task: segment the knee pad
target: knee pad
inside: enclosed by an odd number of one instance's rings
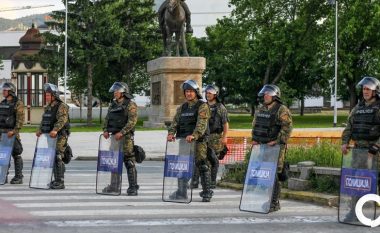
[[[209,169],[208,165],[206,164],[201,164],[199,168],[201,172],[207,172]]]
[[[131,160],[127,160],[126,162],[125,160],[125,165],[127,169],[132,168],[136,167],[135,166],[134,162]]]
[[[23,158],[19,155],[13,155],[12,153],[12,156],[15,161],[18,160],[19,160]]]

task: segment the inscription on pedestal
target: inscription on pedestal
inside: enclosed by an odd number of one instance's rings
[[[175,105],[179,105],[182,104],[185,100],[184,94],[182,88],[181,90],[181,85],[182,85],[184,81],[182,80],[178,81],[174,81],[174,103]]]
[[[159,81],[160,82],[156,82],[152,83],[152,96],[151,94],[152,101],[152,105],[161,105],[161,82]]]

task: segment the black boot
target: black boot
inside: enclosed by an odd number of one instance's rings
[[[190,184],[191,189],[194,189],[199,187],[199,170],[197,166],[195,166],[194,171],[194,172],[191,182],[191,186]]]
[[[211,186],[210,184],[211,189],[215,189],[216,187],[216,182],[217,176],[219,165],[219,163],[216,164],[212,166],[211,167]]]
[[[125,162],[125,165],[127,169],[127,173],[129,185],[129,187],[127,190],[127,195],[130,196],[137,196],[139,187],[137,184],[137,173],[134,162],[131,160],[127,160],[129,161]]]
[[[188,180],[184,178],[179,178],[178,181],[178,190],[173,193],[169,196],[170,199],[175,200],[184,200],[188,199],[187,190]]]
[[[120,189],[119,190],[120,184],[120,177],[118,173],[111,173],[111,183],[104,188],[103,188],[102,192],[105,193],[119,193]]]
[[[200,174],[201,178],[202,192],[200,192],[200,196],[202,197],[202,202],[210,202],[211,199],[213,195],[213,192],[210,187],[211,185],[211,175],[208,167],[206,164],[202,164],[200,167]]]
[[[274,186],[273,188],[272,201],[270,205],[270,210],[268,211],[272,212],[280,210],[280,205],[279,201],[281,189],[280,182],[279,182],[277,177],[276,176]]]
[[[23,162],[22,157],[18,155],[19,156],[14,156],[15,175],[11,180],[10,183],[13,184],[22,184],[23,182],[23,176],[22,172],[23,166]]]
[[[51,183],[50,188],[53,189],[64,189],[65,187],[64,182],[64,178],[65,166],[62,160],[60,160],[56,159],[56,161],[55,166],[53,170],[54,174],[54,181]]]

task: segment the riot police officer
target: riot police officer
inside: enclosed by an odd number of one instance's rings
[[[292,130],[292,119],[290,111],[286,106],[282,104],[281,97],[281,93],[279,87],[275,85],[270,84],[268,85],[264,85],[258,94],[259,100],[262,104],[258,109],[253,120],[252,141],[252,145],[262,144],[266,144],[270,146],[280,145],[280,153],[278,162],[277,173],[273,190],[272,202],[270,204],[270,210],[271,212],[279,210],[280,208],[279,198],[281,189],[280,184],[281,178],[280,174],[283,173],[286,148],[286,145]]]
[[[47,105],[44,110],[44,114],[42,116],[42,120],[39,129],[36,133],[36,136],[39,137],[43,133],[49,134],[49,136],[53,138],[57,138],[56,149],[56,157],[53,169],[54,176],[54,180],[50,183],[50,188],[55,189],[65,189],[64,180],[65,165],[63,161],[64,155],[67,145],[68,138],[70,134],[70,130],[69,115],[68,111],[69,109],[68,105],[62,102],[59,96],[60,93],[57,86],[53,84],[49,83],[45,83],[43,87],[45,94]]]
[[[185,12],[186,20],[186,32],[189,33],[193,33],[193,29],[191,26],[191,13],[188,6],[185,2],[185,0],[180,0],[180,2]],[[158,15],[160,27],[162,29],[164,25],[164,14],[166,9],[169,2],[169,0],[165,0],[161,5],[159,9],[158,10]]]
[[[130,93],[128,85],[123,82],[115,82],[108,91],[114,94],[114,99],[111,104],[104,122],[103,135],[105,138],[109,138],[110,133],[114,135],[116,140],[124,140],[124,144],[123,148],[124,154],[124,163],[127,171],[129,186],[127,190],[127,195],[132,196],[138,195],[139,186],[137,183],[137,172],[135,164],[135,159],[133,150],[134,144],[134,138],[135,126],[137,122],[137,107],[136,103],[132,101],[133,97]],[[111,179],[111,184],[108,189],[113,188],[112,183],[112,179],[115,179],[115,173]]]
[[[229,121],[227,109],[225,107],[220,101],[218,97],[219,93],[219,87],[212,85],[207,85],[205,89],[207,102],[210,108],[211,112],[211,116],[209,120],[209,127],[210,133],[208,141],[208,151],[207,156],[210,162],[211,166],[211,189],[216,188],[216,181],[219,164],[220,153],[223,151],[227,144],[227,134],[229,127]],[[198,169],[195,169],[193,178],[192,183],[192,188],[197,188],[199,183],[199,173]]]
[[[347,125],[342,134],[342,145],[341,149],[344,156],[348,153],[348,147],[350,140],[353,140],[355,148],[368,149],[368,156],[379,156],[380,146],[380,84],[379,80],[373,77],[364,77],[357,85],[361,93],[361,98],[356,106],[352,110],[348,118]],[[351,209],[346,217],[345,221],[352,221],[356,219],[355,206],[358,198],[354,197],[351,201]],[[361,163],[359,158],[353,154],[352,163]]]
[[[16,93],[16,88],[14,84],[9,82],[5,82],[1,87],[3,91],[3,95],[4,99],[0,102],[0,129],[2,133],[7,133],[8,137],[16,136],[12,152],[12,156],[14,161],[15,171],[15,176],[11,179],[10,184],[23,184],[23,176],[22,172],[23,166],[23,160],[21,154],[23,149],[21,144],[19,132],[24,122],[24,106],[22,101],[17,98]]]
[[[207,138],[209,134],[208,125],[208,121],[210,117],[210,110],[207,104],[201,100],[202,98],[198,84],[192,80],[188,80],[183,83],[181,87],[185,96],[186,100],[178,109],[171,124],[168,129],[167,141],[171,141],[175,140],[175,136],[185,138],[188,143],[196,141],[195,163],[200,172],[202,188],[202,192],[200,194],[203,202],[208,202],[212,199],[213,192],[210,187],[211,185],[210,166],[207,157]],[[187,198],[187,181],[181,183],[179,182],[179,187],[177,191],[171,195],[171,198],[176,199]]]

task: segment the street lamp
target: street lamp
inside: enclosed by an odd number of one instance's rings
[[[68,48],[67,43],[68,31],[67,27],[68,21],[68,0],[66,0],[65,3],[66,10],[65,13],[65,47],[64,64],[64,102],[66,103],[67,84],[67,55],[68,51],[67,46]]]
[[[334,5],[335,5],[335,75],[334,82],[335,80],[334,93],[334,117],[333,126],[336,127],[337,125],[337,88],[338,70],[338,1],[336,0],[329,0],[329,4]]]

